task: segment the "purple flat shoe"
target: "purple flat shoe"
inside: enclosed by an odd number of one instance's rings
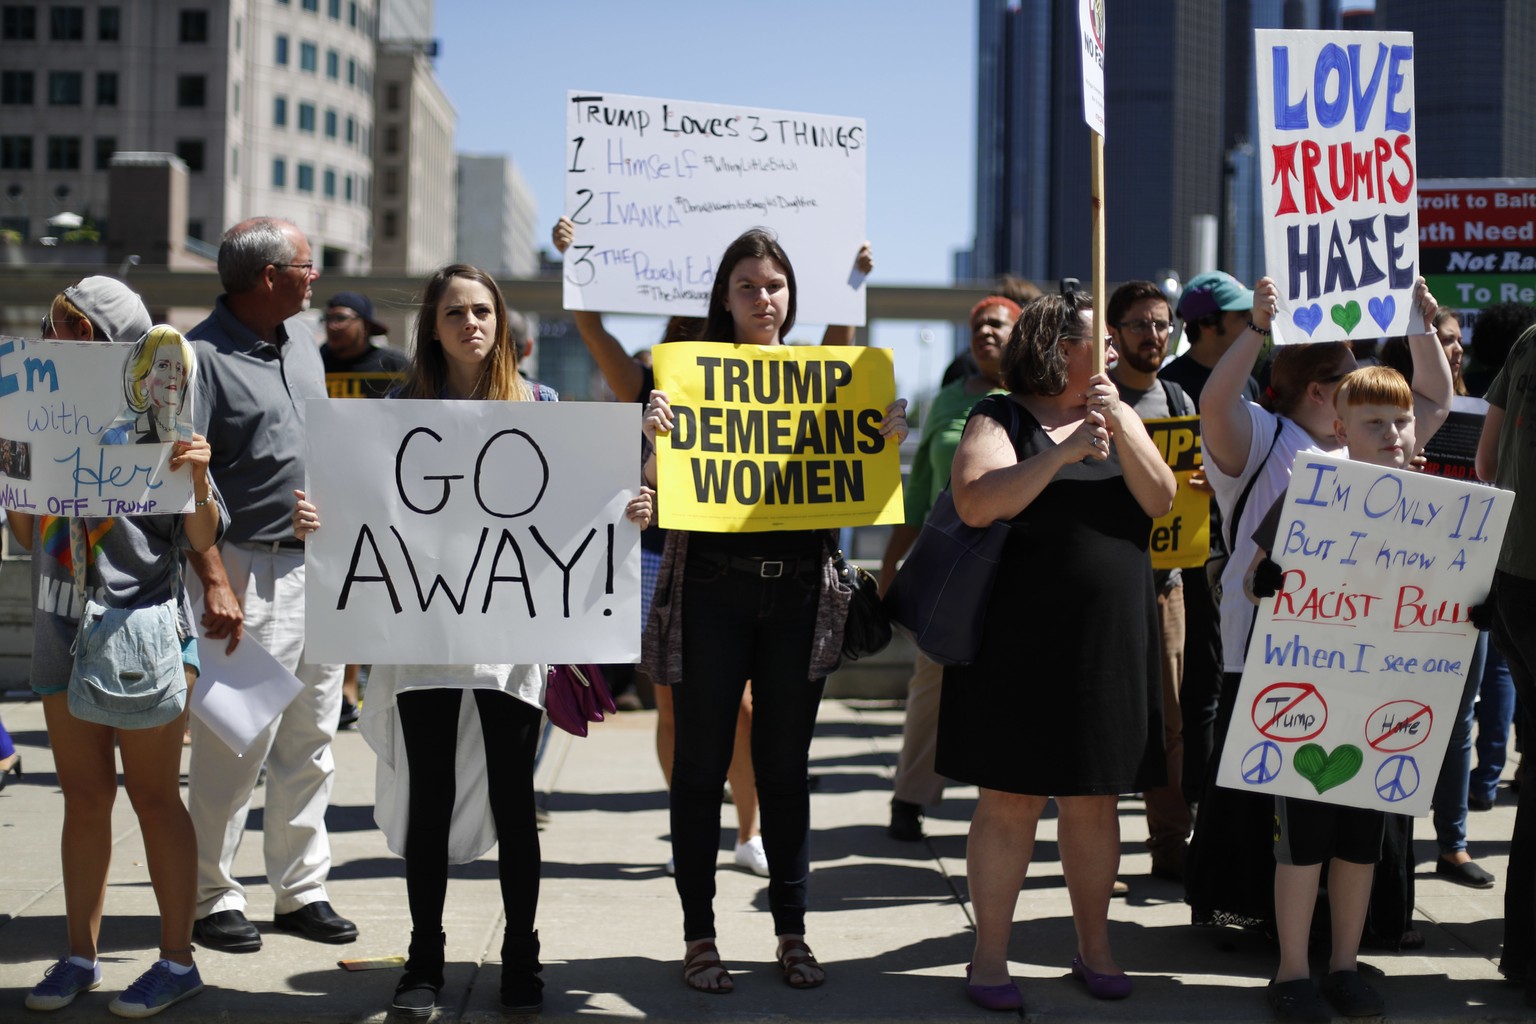
[[[1011,982],[1001,985],[982,985],[970,983],[972,967],[969,963],[966,967],[966,992],[969,999],[979,1007],[990,1010],[1003,1011],[1011,1010],[1020,1011],[1023,1007],[1022,995],[1016,984]]]
[[[1115,1000],[1127,998],[1132,993],[1132,979],[1126,974],[1112,975],[1098,973],[1087,967],[1080,956],[1074,956],[1070,970],[1074,976],[1084,982],[1090,995],[1100,1000]]]

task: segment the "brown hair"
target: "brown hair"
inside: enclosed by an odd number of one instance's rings
[[[452,278],[463,278],[480,283],[490,292],[496,319],[496,331],[493,344],[475,386],[472,398],[495,400],[532,400],[532,390],[517,372],[518,352],[510,336],[508,312],[503,296],[493,279],[483,271],[467,264],[455,263],[439,269],[427,282],[417,317],[415,344],[410,366],[400,392],[404,398],[439,399],[447,379],[447,362],[437,335],[437,313],[443,294]]]
[[[59,293],[53,300],[50,307],[48,318],[56,333],[62,324],[71,324],[83,321],[89,322],[89,317],[70,299],[63,293]],[[93,334],[99,334],[93,323]]]
[[[1366,405],[1389,405],[1402,410],[1411,411],[1413,406],[1413,395],[1407,380],[1402,373],[1392,367],[1380,365],[1373,365],[1355,369],[1344,378],[1334,396],[1334,408],[1341,416],[1347,407]]]
[[[1341,370],[1350,351],[1346,342],[1321,342],[1278,346],[1272,363],[1269,386],[1266,390],[1261,404],[1269,410],[1284,415],[1289,415],[1298,407],[1311,383],[1325,381],[1342,375]]]
[[[703,318],[683,316],[671,316],[668,320],[660,343],[698,340],[704,336],[705,321]]]
[[[1005,273],[997,279],[997,294],[1010,299],[1021,307],[1031,301],[1042,296],[1043,291],[1032,282],[1026,279]]]
[[[1106,324],[1118,327],[1121,319],[1134,304],[1143,300],[1152,299],[1162,301],[1169,312],[1170,320],[1173,313],[1172,305],[1163,291],[1152,281],[1130,281],[1119,286],[1111,295],[1107,303],[1106,316]]]
[[[784,342],[794,324],[797,308],[795,275],[790,261],[774,235],[764,228],[752,228],[743,233],[727,247],[716,270],[711,292],[702,340],[725,342],[735,342],[735,323],[725,304],[731,274],[737,264],[746,259],[763,258],[774,261],[784,273],[789,293],[785,319],[779,330],[779,341]]]
[[[1067,358],[1058,343],[1063,338],[1087,340],[1091,330],[1083,323],[1081,313],[1092,308],[1092,299],[1087,293],[1075,292],[1069,295],[1045,295],[1024,305],[1002,354],[1001,365],[1002,381],[1010,392],[1046,396],[1059,395],[1065,389],[1067,382]]]

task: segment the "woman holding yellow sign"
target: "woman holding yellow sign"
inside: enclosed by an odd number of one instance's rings
[[[825,531],[780,530],[745,533],[671,532],[644,639],[645,663],[658,684],[675,684],[676,739],[671,792],[671,820],[677,889],[683,906],[685,939],[684,980],[692,989],[714,994],[730,993],[734,985],[719,956],[712,903],[723,788],[732,753],[737,709],[748,678],[753,686],[752,752],[769,870],[769,901],[778,940],[776,957],[786,985],[813,989],[826,979],[804,938],[809,849],[808,753],[825,676],[837,663],[839,642],[825,643],[834,575]],[[712,288],[704,339],[746,345],[780,345],[795,321],[796,287],[792,264],[774,237],[760,228],[737,237],[721,257]],[[643,420],[648,440],[672,430],[675,420],[665,392],[653,391]],[[898,444],[907,434],[904,399],[887,406],[879,433]],[[647,481],[655,483],[655,458],[646,463]]]

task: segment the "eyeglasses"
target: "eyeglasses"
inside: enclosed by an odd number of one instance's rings
[[[1158,335],[1167,334],[1171,328],[1171,321],[1156,319],[1142,319],[1140,320],[1119,322],[1116,326],[1122,330],[1135,333],[1154,333]]]
[[[279,268],[286,268],[301,269],[307,274],[315,267],[315,263],[311,261],[300,263],[276,263],[272,266]]]
[[[55,318],[50,314],[43,317],[41,323],[41,335],[44,339],[51,333],[55,333],[62,327],[78,323],[81,318],[70,316]]]
[[[323,318],[325,323],[338,325],[352,322],[361,319],[358,315],[343,313],[326,313]]]
[[[1326,384],[1338,383],[1343,380],[1351,371],[1342,371],[1329,376],[1317,379],[1315,383]]]

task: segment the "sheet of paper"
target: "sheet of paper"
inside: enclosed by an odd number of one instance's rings
[[[231,655],[226,653],[226,641],[199,639],[201,673],[193,690],[191,711],[237,754],[243,757],[260,733],[282,713],[303,687],[303,683],[250,637],[244,637]]]

